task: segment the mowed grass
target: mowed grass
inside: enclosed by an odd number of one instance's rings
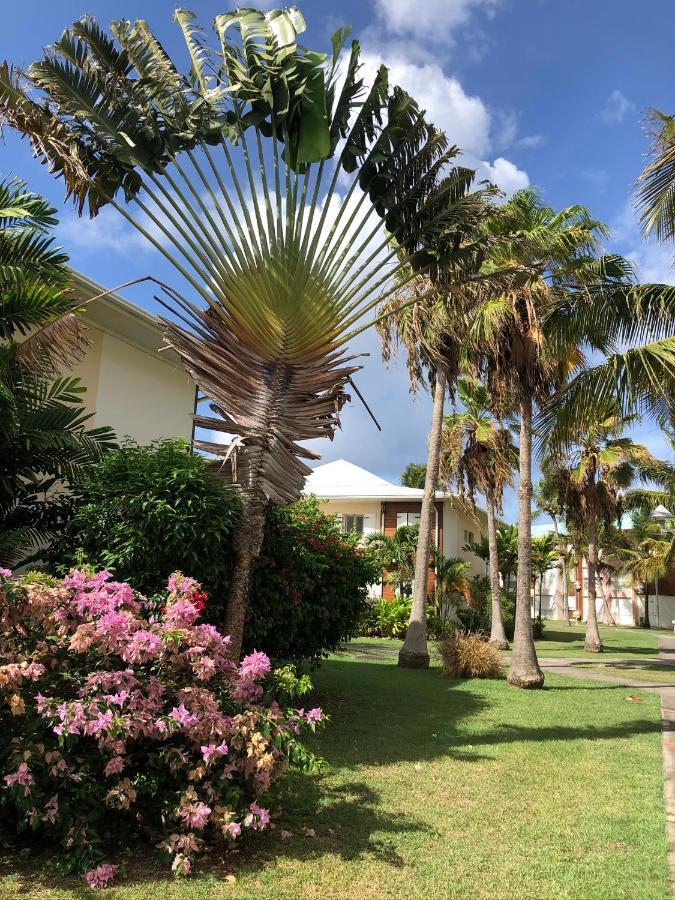
[[[596,673],[619,678],[627,678],[662,685],[675,685],[675,666],[667,663],[650,662],[636,663],[611,662],[603,663],[589,663],[585,661],[578,664],[580,668],[587,669]]]
[[[326,730],[314,739],[316,749],[324,755],[330,767],[325,774],[296,780],[297,793],[287,800],[274,829],[223,860],[215,858],[200,867],[194,877],[175,882],[149,849],[129,859],[127,881],[105,895],[120,900],[242,898],[360,898],[364,897],[499,898],[666,898],[668,894],[659,697],[645,693],[637,703],[626,699],[636,691],[621,686],[548,676],[544,691],[523,693],[502,681],[468,682],[446,680],[435,667],[426,671],[400,670],[389,660],[362,661],[346,653],[328,660],[315,675],[317,699],[332,716]],[[45,859],[18,864],[16,857],[3,860],[0,897],[63,898],[95,896],[78,879],[49,877]]]
[[[600,625],[599,629],[604,648],[602,659],[615,659],[637,657],[658,657],[657,635],[673,634],[671,630],[650,630],[633,627],[611,627]],[[585,657],[591,660],[598,660],[598,654],[588,653],[584,650],[585,624],[574,624],[567,626],[556,620],[545,620],[545,629],[543,637],[535,642],[538,655],[543,658]],[[355,652],[367,651],[371,648],[375,651],[396,654],[402,645],[402,640],[356,637],[352,643]],[[433,642],[429,643],[433,650]]]

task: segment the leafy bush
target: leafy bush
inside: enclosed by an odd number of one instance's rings
[[[350,639],[357,631],[366,605],[368,585],[378,578],[372,562],[357,544],[357,537],[344,537],[335,518],[322,513],[316,498],[308,498],[288,507],[271,508],[268,512],[263,547],[251,579],[249,607],[244,637],[245,647],[262,646],[275,658],[298,660],[303,659],[316,660],[328,650],[335,649],[341,641]]]
[[[411,597],[402,597],[397,594],[393,600],[382,599],[369,602],[364,612],[360,630],[363,635],[370,636],[399,639],[405,636],[411,613],[412,601]]]
[[[153,604],[105,572],[75,571],[58,583],[29,578],[14,585],[6,569],[0,572],[0,722],[3,737],[0,770],[5,789],[0,792],[1,826],[15,834],[31,830],[63,852],[66,869],[90,870],[85,877],[90,885],[104,885],[116,872],[108,854],[138,842],[139,836],[163,845],[177,874],[188,874],[193,859],[216,838],[231,847],[243,831],[267,828],[274,783],[289,767],[300,770],[316,768],[317,760],[301,745],[296,734],[322,720],[321,710],[284,710],[273,700],[275,676],[265,653],[253,652],[236,666],[226,658],[229,639],[209,624],[196,624],[205,598],[198,583],[175,572],[162,599]],[[287,668],[275,678],[284,694],[307,689],[307,681],[297,684]]]
[[[503,670],[499,653],[495,648],[477,634],[468,634],[458,631],[454,632],[438,641],[437,646],[442,659],[443,672],[450,677],[457,678],[499,678],[503,676]]]
[[[232,558],[232,537],[239,512],[239,500],[210,469],[206,458],[192,452],[185,441],[163,441],[145,447],[132,443],[110,453],[100,465],[93,467],[78,485],[79,499],[74,518],[52,553],[51,564],[62,573],[81,560],[105,568],[149,596],[162,589],[169,574],[176,569],[192,572],[211,597],[206,618],[217,625],[225,611]],[[365,603],[368,584],[378,579],[372,562],[356,545],[356,541],[343,536],[334,517],[322,514],[317,501],[310,498],[286,508],[269,508],[262,551],[252,574],[244,644],[247,649],[262,646],[276,659],[315,660],[354,633]]]
[[[121,449],[109,452],[99,465],[89,467],[76,484],[77,501],[73,518],[54,548],[52,557],[66,572],[78,559],[78,554],[90,564],[113,572],[117,578],[131,582],[142,593],[150,595],[163,588],[170,573],[175,570],[188,571],[197,577],[214,601],[226,596],[231,560],[231,536],[239,511],[239,502],[231,490],[211,471],[205,458],[193,452],[186,440],[159,441],[145,447],[128,440]]]
[[[461,628],[468,633],[489,634],[491,626],[491,593],[488,579],[482,575],[476,575],[471,582],[470,591],[474,602],[470,605],[460,606],[457,611],[457,615]],[[513,598],[502,592],[501,598],[502,612],[506,637],[512,640],[515,622],[515,604]]]

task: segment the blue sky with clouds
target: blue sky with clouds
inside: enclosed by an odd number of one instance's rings
[[[672,112],[675,107],[675,57],[672,52],[675,11],[671,0],[594,0],[371,0],[299,0],[309,28],[305,43],[318,49],[328,45],[329,35],[340,25],[351,23],[370,71],[381,61],[389,64],[392,78],[412,93],[453,142],[462,146],[468,162],[509,192],[528,184],[538,186],[553,207],[582,202],[614,229],[610,247],[631,257],[639,266],[644,280],[675,282],[671,249],[641,242],[630,203],[630,185],[640,171],[648,144],[641,120],[649,106]],[[342,431],[318,448],[327,462],[341,456],[395,481],[408,460],[423,460],[430,412],[428,397],[410,399],[404,365],[383,370],[376,337],[366,334],[355,348],[370,353],[358,382],[384,428],[379,434],[358,402],[344,411]],[[18,174],[62,209],[60,238],[77,268],[108,287],[144,274],[167,275],[163,261],[115,216],[107,211],[92,223],[82,222],[63,204],[62,189],[30,155],[28,146],[9,133],[0,147],[0,174]],[[146,18],[167,49],[179,59],[184,53],[181,36],[170,18],[175,4],[164,0],[25,0],[4,5],[0,57],[25,66],[39,57],[41,47],[56,39],[67,24],[87,12],[106,24],[112,18]],[[194,2],[190,5],[204,24],[230,7],[224,2]],[[655,453],[664,454],[667,448],[658,430],[646,425],[637,432]],[[134,302],[156,312],[151,291],[141,286],[125,294]],[[504,513],[513,516],[515,501],[510,494]]]

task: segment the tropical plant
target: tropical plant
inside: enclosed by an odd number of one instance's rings
[[[205,598],[197,581],[174,572],[157,602],[148,602],[127,584],[112,581],[109,573],[77,570],[61,581],[28,575],[16,583],[0,569],[0,651],[5,662],[0,668],[0,723],[4,740],[0,761],[2,826],[6,837],[31,833],[58,852],[63,868],[84,872],[90,886],[104,886],[118,870],[111,857],[144,839],[165,850],[175,875],[188,874],[193,860],[216,841],[231,848],[242,832],[264,830],[270,823],[271,787],[290,770],[315,771],[318,761],[299,741],[300,731],[314,730],[323,717],[320,709],[289,709],[287,695],[308,690],[307,680],[296,679],[288,668],[274,674],[267,655],[255,651],[235,667],[228,658],[228,638],[211,625],[198,622]]]
[[[541,408],[584,363],[582,346],[605,353],[628,335],[648,334],[655,319],[648,314],[656,309],[655,292],[636,290],[630,263],[615,255],[600,255],[600,242],[608,230],[582,206],[572,206],[556,212],[544,204],[534,189],[517,191],[490,225],[499,238],[491,249],[488,267],[516,272],[507,289],[496,294],[491,287],[478,286],[484,296],[473,316],[466,356],[485,382],[497,408],[517,404],[520,423],[519,458],[519,540],[515,634],[509,681],[518,686],[540,687],[544,679],[536,658],[530,613],[533,414],[535,403]],[[557,406],[549,405],[542,433],[557,419]],[[570,426],[571,407],[567,407],[558,427]]]
[[[426,463],[414,463],[412,462],[407,464],[404,470],[401,474],[400,481],[401,485],[408,487],[419,489],[424,489],[426,470]]]
[[[241,646],[251,565],[261,549],[265,505],[288,503],[299,496],[309,469],[303,460],[316,456],[300,442],[334,433],[356,365],[345,353],[349,339],[372,323],[362,322],[404,278],[434,273],[457,254],[455,232],[464,219],[462,200],[469,173],[447,167],[457,152],[404,91],[389,84],[387,68],[380,67],[369,90],[361,78],[359,43],[352,42],[342,79],[338,75],[348,28],[336,31],[329,56],[306,49],[296,42],[306,25],[297,7],[263,13],[244,8],[215,17],[216,48],[211,47],[187,10],[174,13],[192,63],[188,75],[180,72],[143,20],[113,22],[111,39],[92,18],[80,19],[46,50],[44,58],[19,74],[5,63],[0,71],[0,113],[6,123],[29,137],[34,151],[64,183],[80,214],[86,203],[93,216],[108,203],[170,262],[194,299],[166,286],[162,300],[172,312],[165,322],[167,338],[211,405],[212,415],[197,415],[196,426],[235,435],[229,446],[205,441],[201,447],[223,456],[241,492],[245,527],[238,530],[225,626],[235,657]],[[24,83],[41,93],[43,102],[30,98]]]
[[[475,492],[479,490],[486,498],[490,580],[492,599],[492,616],[490,640],[499,650],[508,647],[502,616],[497,539],[497,514],[501,512],[503,492],[506,485],[510,483],[517,458],[517,452],[511,440],[510,433],[491,412],[491,399],[484,385],[462,378],[457,384],[457,396],[464,409],[444,418],[442,474],[458,483],[461,497],[467,490],[470,505],[475,511]]]
[[[407,525],[399,528],[391,535],[386,535],[381,532],[375,532],[366,536],[363,543],[364,552],[372,561],[376,569],[381,575],[382,579],[393,585],[400,596],[407,597],[411,595],[415,574],[415,564],[419,534],[419,525]]]
[[[497,528],[497,554],[500,566],[500,574],[502,577],[504,588],[507,594],[512,594],[513,580],[517,570],[518,552],[518,527],[516,523],[509,525],[499,525]]]
[[[648,450],[623,434],[630,421],[619,417],[615,403],[605,407],[604,415],[596,424],[579,433],[568,450],[567,462],[570,472],[568,485],[569,497],[566,503],[569,518],[586,531],[588,545],[587,561],[588,575],[588,610],[585,649],[590,652],[599,652],[603,650],[597,623],[596,584],[598,565],[598,526],[600,521],[607,522],[616,518],[620,511],[618,492],[627,489],[638,476],[643,465],[650,466],[655,461]]]
[[[623,568],[632,578],[635,588],[644,587],[644,624],[646,628],[651,628],[649,605],[649,585],[657,579],[664,576],[675,567],[675,533],[662,530],[646,511],[636,509],[631,513],[632,527],[627,531],[622,531],[617,535],[612,554],[623,562]]]
[[[110,428],[87,428],[92,415],[84,412],[82,398],[85,389],[76,377],[58,377],[60,368],[81,358],[87,343],[73,310],[74,300],[68,288],[67,256],[55,244],[50,231],[57,223],[55,210],[42,198],[28,191],[20,179],[9,179],[0,183],[0,565],[13,566],[24,562],[31,552],[45,545],[67,520],[71,507],[67,489],[88,462],[99,459],[116,438]]]
[[[439,621],[447,621],[450,613],[457,605],[457,600],[460,596],[464,602],[469,605],[473,603],[471,591],[469,574],[471,569],[471,564],[462,558],[456,557],[447,557],[435,547],[433,552],[435,575],[434,598],[435,615]]]
[[[538,595],[539,599],[537,617],[539,624],[542,620],[542,601],[543,581],[544,575],[560,560],[559,542],[555,533],[551,532],[544,535],[533,538],[531,553],[533,580],[538,579]]]

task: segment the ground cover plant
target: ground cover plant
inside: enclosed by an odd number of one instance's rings
[[[117,854],[132,845],[148,843],[162,847],[176,875],[188,875],[194,860],[217,839],[231,847],[245,830],[261,831],[268,827],[275,782],[291,768],[309,771],[318,764],[297,738],[301,731],[313,729],[322,717],[321,710],[280,708],[274,693],[289,693],[307,686],[288,669],[274,673],[267,655],[255,651],[236,664],[229,660],[229,638],[198,619],[208,599],[195,580],[174,572],[162,597],[149,601],[105,572],[74,571],[62,581],[31,575],[19,582],[10,581],[8,570],[0,570],[0,730],[3,736],[0,760],[2,829],[4,841],[34,832],[41,844],[56,851],[62,868],[83,872],[91,887],[105,886],[117,873]]]
[[[438,668],[415,672],[397,669],[395,657],[361,662],[344,654],[325,663],[315,675],[316,700],[331,711],[331,726],[311,739],[312,745],[329,763],[325,773],[304,779],[277,824],[287,838],[279,842],[274,831],[256,835],[253,849],[177,884],[168,879],[158,861],[129,859],[129,880],[110,892],[113,900],[143,900],[152,895],[174,900],[248,897],[273,898],[360,896],[491,898],[498,896],[537,898],[611,898],[633,896],[662,900],[669,895],[662,788],[661,729],[658,695],[643,693],[639,702],[627,701],[636,691],[612,684],[578,681],[549,674],[545,691],[534,694],[512,690],[504,681],[453,681],[442,677]],[[73,880],[49,878],[38,861],[21,861],[11,854],[1,866],[0,895],[14,897],[23,892],[39,900],[66,900],[78,888]],[[591,782],[594,802],[587,802]]]

